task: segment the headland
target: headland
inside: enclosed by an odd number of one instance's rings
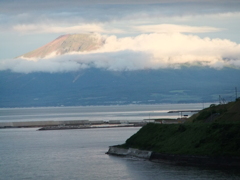
[[[208,108],[202,110],[190,118],[185,123],[179,124],[169,124],[149,123],[142,127],[137,133],[132,136],[123,144],[109,147],[108,154],[117,155],[121,155],[122,149],[125,149],[125,155],[133,155],[132,150],[130,154],[128,149],[135,149],[139,150],[134,156],[138,157],[139,151],[148,151],[152,153],[147,159],[154,161],[166,161],[184,164],[209,165],[210,166],[221,166],[240,167],[240,99],[235,102],[231,102],[227,104],[212,105]]]

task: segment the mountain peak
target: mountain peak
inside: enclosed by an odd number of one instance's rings
[[[21,57],[28,58],[43,58],[55,52],[58,56],[59,55],[65,54],[71,52],[82,52],[87,51],[85,52],[96,50],[102,46],[104,41],[95,34],[67,34],[65,35],[60,36],[51,42],[37,49],[27,53],[21,56]]]

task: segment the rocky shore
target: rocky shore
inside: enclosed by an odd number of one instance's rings
[[[240,158],[238,157],[234,157],[214,156],[206,156],[186,155],[178,155],[168,154],[158,153],[151,151],[141,150],[133,148],[129,148],[127,149],[115,146],[110,146],[108,151],[106,154],[118,156],[122,156],[135,157],[145,159],[154,162],[161,162],[174,164],[185,165],[209,166],[218,167],[240,167]]]
[[[110,146],[108,152],[106,154],[121,156],[130,156],[140,158],[146,159],[150,159],[152,152],[152,151],[139,150],[134,148],[130,148],[126,149],[124,148],[120,148],[116,146]]]

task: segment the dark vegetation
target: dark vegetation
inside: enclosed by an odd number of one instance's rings
[[[198,113],[189,118],[188,122],[195,122],[193,123],[202,122],[223,122],[227,123],[232,122],[239,122],[240,120],[240,99],[238,99],[234,102],[232,102],[225,104],[215,105],[213,104],[209,106],[211,107],[202,110]]]
[[[166,125],[156,124],[150,123],[145,126],[137,133],[128,139],[124,145],[121,146],[125,147],[129,147],[136,148],[144,150],[151,150],[155,152],[170,154],[198,155],[221,156],[240,156],[240,123],[236,124],[221,124],[217,123],[205,124],[178,124]]]
[[[155,124],[151,123],[146,125],[142,128],[135,134],[125,141],[127,142],[121,146],[126,148],[130,147],[145,150],[151,150],[155,152],[162,153],[171,154],[194,155],[222,156],[240,156],[240,101],[236,101],[228,104],[215,106],[210,107],[205,109],[194,116],[191,121],[183,124]],[[213,112],[220,114],[215,118],[214,122],[210,122],[206,121]]]

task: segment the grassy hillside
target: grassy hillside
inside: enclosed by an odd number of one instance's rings
[[[218,156],[240,156],[240,124],[220,124],[216,123],[208,124],[182,124],[178,125],[174,124],[170,125],[158,124],[154,124],[150,123],[152,124],[148,124],[142,128],[135,134],[127,140],[123,147],[129,147],[136,148],[146,150],[150,150],[161,153],[174,154],[182,154]]]
[[[208,108],[204,109],[198,113],[189,118],[188,122],[225,122],[225,123],[229,122],[233,123],[234,122],[239,122],[240,120],[240,99],[236,100],[238,101],[227,103],[229,104],[212,105]]]
[[[195,123],[175,124],[148,124],[142,128],[135,134],[128,139],[122,146],[127,148],[129,147],[136,148],[144,150],[150,150],[161,153],[172,154],[197,155],[222,156],[240,156],[240,128],[239,111],[240,101],[236,101],[225,105],[215,106],[204,110],[197,114],[191,121]],[[211,116],[213,110],[220,114],[215,118],[215,122],[207,123],[205,121],[209,119],[209,115]]]

